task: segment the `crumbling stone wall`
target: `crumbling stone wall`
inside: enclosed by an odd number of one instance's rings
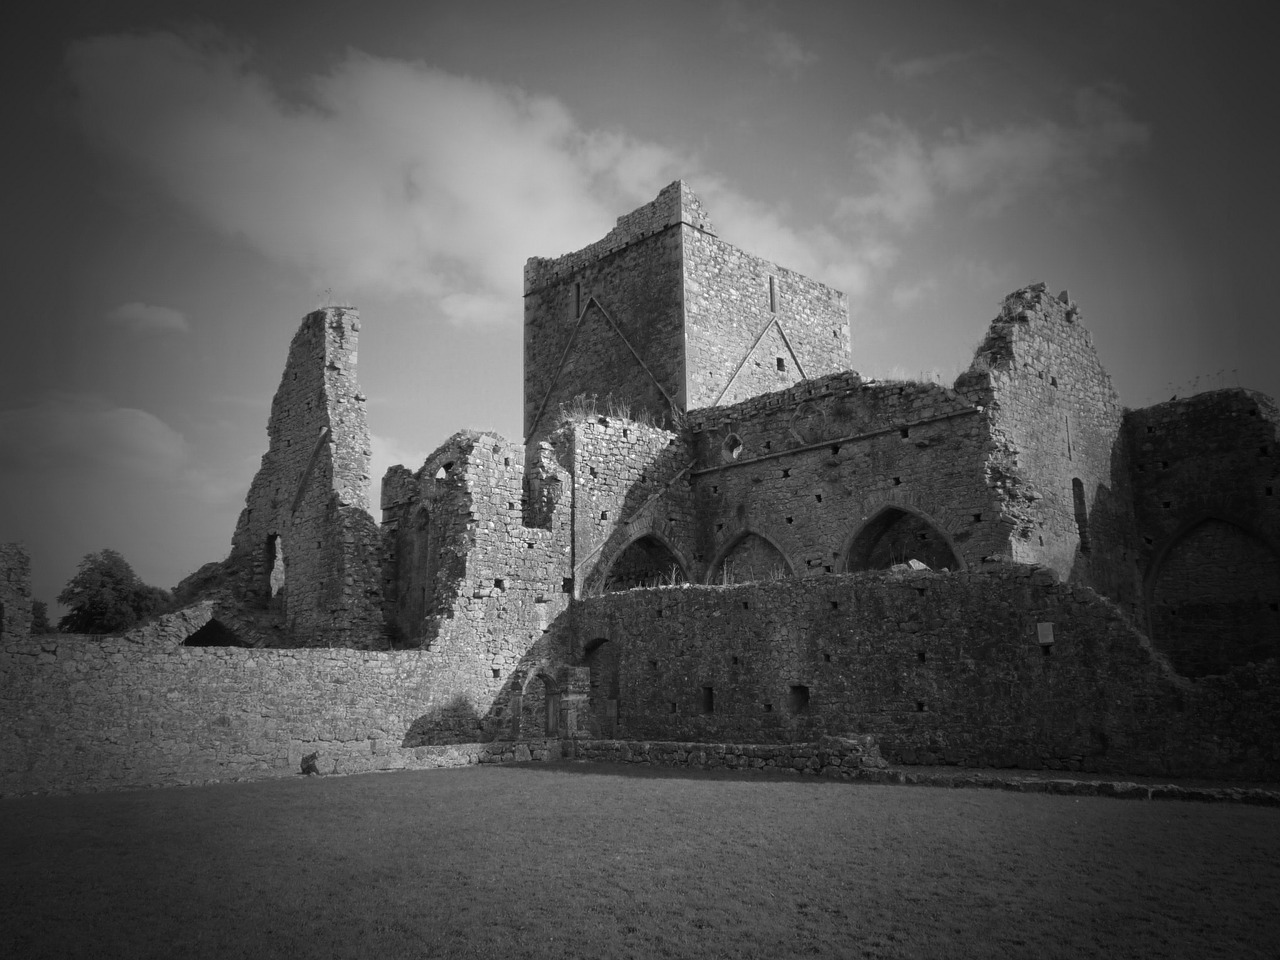
[[[378,594],[380,537],[369,511],[368,495],[370,448],[364,401],[355,376],[360,319],[352,308],[331,307],[308,314],[293,339],[282,381],[275,395],[268,425],[268,449],[250,488],[236,528],[226,569],[232,572],[235,598],[270,612],[285,625],[280,644],[382,646],[382,610]]]
[[[1194,676],[1223,672],[1235,664],[1266,659],[1280,654],[1280,413],[1271,399],[1254,391],[1232,389],[1214,391],[1127,413],[1125,422],[1138,541],[1138,564],[1143,574],[1145,608],[1152,640],[1184,675]]]
[[[30,560],[25,548],[21,543],[0,543],[0,640],[31,635],[32,605],[30,582]]]
[[[1093,586],[1135,614],[1140,603],[1132,528],[1131,496],[1121,434],[1123,409],[1080,317],[1080,311],[1065,290],[1058,296],[1049,295],[1041,282],[1009,294],[978,349],[971,368],[956,380],[955,390],[984,411],[992,437],[983,470],[987,484],[998,497],[1000,520],[1011,528],[1011,555],[1014,560],[1048,565],[1066,579]]]
[[[1280,751],[1273,734],[1280,712],[1275,662],[1193,684],[1175,675],[1117,608],[1088,589],[1060,583],[1053,569],[994,563],[987,572],[851,575],[738,585],[642,589],[584,599],[575,612],[580,657],[615,664],[616,678],[602,677],[591,689],[618,691],[608,712],[617,738],[704,742],[804,743],[828,733],[874,734],[890,761],[1269,778],[1280,774]],[[593,699],[589,716],[602,737],[605,705]]]
[[[544,673],[567,692],[566,709],[573,705],[572,679],[563,673],[568,636],[566,610],[572,595],[571,478],[545,444],[527,475],[525,447],[490,433],[459,433],[430,455],[415,474],[402,467],[393,468],[384,480],[382,495],[384,551],[383,588],[396,645],[423,649],[436,681],[423,691],[423,715],[413,732],[421,743],[462,742],[521,736],[520,722],[511,722],[534,678]]]

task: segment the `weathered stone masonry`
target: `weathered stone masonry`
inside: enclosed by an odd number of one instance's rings
[[[844,295],[726,244],[689,186],[675,182],[594,245],[555,259],[531,258],[525,269],[525,444],[474,431],[455,434],[415,471],[395,466],[382,481],[380,531],[367,509],[368,434],[355,371],[358,316],[344,307],[309,314],[295,338],[268,425],[269,445],[224,563],[208,565],[179,587],[191,606],[108,644],[6,642],[0,720],[11,733],[0,762],[0,792],[291,773],[300,753],[320,749],[324,765],[347,771],[554,754],[611,755],[618,740],[642,740],[664,757],[702,755],[682,743],[733,744],[734,763],[809,762],[822,736],[852,734],[898,761],[1280,778],[1276,650],[1280,649],[1280,416],[1272,400],[1246,390],[1221,391],[1133,412],[1122,408],[1072,298],[1035,283],[1006,297],[967,370],[951,385],[865,379],[853,370]]]
[[[30,635],[32,616],[30,581],[30,561],[25,549],[21,543],[0,543],[0,641]]]

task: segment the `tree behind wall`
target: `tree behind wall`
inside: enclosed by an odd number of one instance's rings
[[[81,560],[77,572],[57,598],[58,602],[71,610],[59,620],[58,630],[71,633],[106,634],[123,631],[149,616],[165,611],[171,604],[170,595],[162,589],[145,584],[117,551],[105,549],[97,553],[88,554]]]

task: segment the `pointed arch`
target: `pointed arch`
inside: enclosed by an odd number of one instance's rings
[[[651,528],[639,531],[620,546],[609,561],[600,565],[598,574],[593,579],[598,586],[591,594],[599,594],[643,587],[665,586],[688,582],[688,566],[666,537]]]
[[[964,570],[965,564],[951,537],[942,526],[926,513],[910,506],[895,503],[884,505],[861,525],[846,541],[841,550],[844,572],[886,569],[897,563],[915,559],[936,570]]]
[[[1222,673],[1240,664],[1264,661],[1280,655],[1280,552],[1270,538],[1248,523],[1227,515],[1207,512],[1182,523],[1155,553],[1145,584],[1149,630],[1154,647],[1167,657],[1176,671],[1190,678]]]
[[[182,645],[190,647],[246,647],[251,646],[216,618],[211,618],[197,630],[191,634],[183,641]]]
[[[759,530],[747,527],[742,529],[726,542],[708,567],[707,584],[737,583],[795,577],[794,566],[774,538]]]

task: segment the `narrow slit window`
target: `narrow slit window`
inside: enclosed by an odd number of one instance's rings
[[[778,306],[777,286],[775,277],[770,274],[769,281],[769,297],[770,311],[776,314]]]

